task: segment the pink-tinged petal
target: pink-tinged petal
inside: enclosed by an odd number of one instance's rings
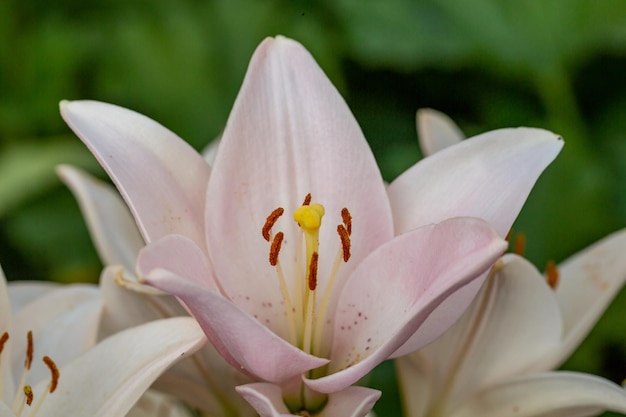
[[[478,277],[493,264],[506,248],[506,244],[487,223],[478,219],[456,218],[434,225],[427,226],[399,236],[376,250],[360,264],[350,277],[340,297],[334,328],[329,376],[305,381],[312,389],[322,392],[335,392],[352,384],[388,357],[409,339],[437,306],[451,294]],[[422,339],[412,347],[417,350],[433,340],[429,334],[423,334]],[[467,299],[466,306],[472,301]]]
[[[309,355],[288,343],[265,326],[271,323],[260,322],[220,295],[170,272],[156,269],[145,278],[145,282],[177,297],[184,302],[190,312],[199,322],[209,339],[224,358],[235,367],[248,374],[273,383],[280,383],[293,378],[309,370],[325,365],[329,361]]]
[[[133,111],[109,104],[92,101],[63,101],[60,105],[62,117],[87,146],[109,174],[133,213],[144,239],[149,242],[171,233],[183,234],[195,241],[200,247],[204,247],[204,197],[211,168],[194,149],[170,131],[154,121]]]
[[[461,142],[466,137],[453,120],[445,114],[433,109],[426,108],[418,110],[416,117],[416,123],[420,147],[425,157],[429,156],[443,149]]]
[[[202,249],[195,244],[191,239],[181,235],[169,235],[151,243],[141,250],[137,259],[137,272],[140,278],[148,276],[152,270],[159,269],[167,270],[194,283],[196,285],[203,287],[208,290],[216,292],[218,291],[210,263]]]
[[[604,411],[612,411],[626,414],[626,391],[621,387],[607,380],[594,376],[580,373],[566,372],[551,372],[517,378],[488,388],[476,394],[447,414],[453,417],[536,417],[542,416],[559,417],[573,417],[594,416]]]
[[[296,249],[298,244],[298,229],[292,214],[310,192],[314,201],[323,204],[326,212],[321,229],[318,270],[318,287],[324,287],[340,244],[335,226],[342,223],[341,210],[345,207],[351,211],[353,219],[352,261],[342,267],[342,273],[347,273],[368,253],[393,236],[391,213],[382,178],[372,154],[356,121],[342,98],[307,51],[294,41],[279,37],[265,40],[256,50],[222,137],[207,192],[207,240],[216,275],[225,291],[241,308],[247,309],[246,304],[239,301],[248,296],[263,300],[273,299],[280,291],[275,269],[267,262],[270,244],[263,239],[261,231],[269,214],[279,206],[286,210],[273,229],[274,234],[281,230],[286,235],[279,257],[289,285],[294,285]]]
[[[96,343],[98,325],[102,310],[102,302],[97,287],[79,284],[68,286],[63,286],[37,299],[25,306],[16,313],[13,319],[13,330],[11,334],[15,346],[26,346],[27,332],[32,330],[35,352],[40,356],[47,355],[54,359],[58,366],[64,365],[89,349]],[[24,349],[12,349],[13,376],[15,381],[19,380],[23,370]],[[32,385],[49,377],[49,372],[45,366],[32,367],[28,375],[27,383]]]
[[[462,317],[450,329],[434,342],[412,355],[425,371],[432,373],[429,377],[432,391],[445,390],[448,398],[459,398],[505,379],[526,373],[532,370],[536,361],[549,354],[560,345],[562,333],[562,323],[559,309],[553,292],[543,277],[532,264],[517,255],[505,255],[496,265],[476,298]],[[412,388],[406,383],[407,395],[412,395]]]
[[[101,342],[83,355],[60,369],[59,385],[54,393],[48,395],[40,410],[40,414],[49,417],[69,417],[74,416],[115,417],[125,415],[159,375],[175,362],[188,356],[203,346],[206,340],[202,331],[193,318],[186,317],[162,320],[153,322],[121,332]],[[46,385],[40,384],[35,391],[36,396]],[[93,381],[98,381],[95,388]]]
[[[337,416],[354,417],[366,417],[382,394],[380,391],[368,388],[356,386],[350,386],[341,391],[330,394],[327,404],[319,415],[321,417],[333,417]]]
[[[506,235],[539,175],[556,156],[564,144],[562,139],[553,133],[544,130],[531,128],[517,128],[495,130],[461,142],[420,161],[390,184],[388,192],[393,210],[396,234],[402,233],[426,224],[436,223],[451,217],[465,216],[482,218],[492,225],[501,236]]]
[[[61,284],[49,281],[11,281],[7,286],[11,307],[14,314],[26,305],[40,297],[45,295],[61,287]]]
[[[277,417],[296,416],[290,413],[283,400],[281,387],[277,385],[268,383],[253,383],[237,387],[236,390],[256,411],[260,417]]]
[[[626,230],[621,230],[605,238],[568,259],[558,267],[560,277],[556,289],[556,295],[562,315],[564,326],[564,337],[560,348],[553,357],[547,358],[545,362],[540,365],[542,370],[552,369],[560,365],[576,348],[587,335],[613,299],[623,286],[626,280],[626,257],[623,252],[626,247]]]
[[[380,391],[362,387],[353,386],[329,395],[328,401],[322,410],[314,415],[321,417],[363,417],[367,415],[381,395]],[[261,417],[276,417],[293,416],[284,404],[281,388],[277,385],[266,383],[253,383],[237,387],[237,392],[245,398],[255,409]]]
[[[93,242],[104,265],[123,265],[127,272],[134,271],[136,257],[144,242],[128,209],[117,191],[111,186],[93,177],[81,170],[70,166],[58,166],[57,174],[73,193],[78,203],[89,230]]]
[[[202,156],[207,163],[211,166],[213,165],[215,160],[221,139],[221,135],[216,138],[207,145],[202,151]]]

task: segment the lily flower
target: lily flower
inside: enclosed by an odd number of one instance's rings
[[[192,318],[183,318],[156,322],[115,335],[95,345],[102,304],[96,286],[75,285],[54,289],[49,286],[34,286],[35,293],[45,294],[37,297],[26,296],[25,284],[16,292],[22,295],[18,300],[19,306],[12,308],[4,274],[0,271],[0,417],[41,416],[116,416],[125,415],[159,374],[171,364],[200,347],[206,340],[201,330]]]
[[[549,263],[545,278],[531,263],[519,256],[510,253],[499,260],[475,300],[459,321],[439,339],[417,352],[397,359],[396,364],[407,415],[414,417],[509,416],[521,417],[563,415],[591,416],[607,410],[626,413],[626,390],[605,379],[586,374],[566,371],[548,372],[561,365],[587,335],[597,320],[626,281],[626,260],[623,256],[623,249],[626,245],[626,229],[611,235],[567,260],[557,267]],[[431,109],[418,111],[417,120],[420,144],[428,157],[463,140],[464,135],[448,116]]]
[[[485,273],[506,247],[503,239],[538,176],[562,148],[561,138],[545,130],[524,128],[497,130],[416,165],[386,187],[361,131],[346,104],[307,51],[296,42],[280,37],[263,41],[255,53],[221,139],[213,167],[177,136],[148,118],[112,105],[88,101],[61,103],[61,114],[110,175],[132,212],[147,246],[140,252],[136,271],[144,281],[179,298],[202,326],[211,342],[227,361],[262,385],[248,384],[238,389],[258,411],[327,414],[327,407],[342,397],[351,399],[351,409],[365,410],[372,402],[372,390],[349,387],[390,355],[414,351],[435,339],[459,317],[484,280]]]

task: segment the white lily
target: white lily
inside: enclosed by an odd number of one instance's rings
[[[16,300],[17,307],[12,309],[5,278],[0,270],[0,417],[41,416],[118,416],[126,414],[162,371],[180,358],[196,350],[206,342],[203,333],[192,318],[181,318],[156,322],[117,334],[94,346],[102,305],[97,287],[82,285],[54,288],[44,285],[36,285],[33,291],[25,291],[25,285],[17,286],[13,292],[20,295]]]
[[[57,169],[59,175],[76,197],[101,261],[107,266],[100,277],[100,287],[105,308],[102,319],[100,337],[108,336],[124,329],[164,318],[189,315],[175,298],[138,282],[133,272],[138,252],[145,244],[130,213],[119,194],[113,187],[74,167],[62,166]],[[242,397],[234,391],[236,386],[252,382],[249,378],[235,369],[219,355],[210,343],[186,361],[182,361],[166,371],[155,383],[154,388],[166,392],[209,415],[246,417],[255,415],[254,411]],[[214,155],[217,146],[212,146],[210,153]]]
[[[407,415],[413,417],[534,416],[590,416],[608,410],[626,413],[626,393],[622,387],[600,377],[574,372],[549,372],[561,365],[588,333],[626,280],[626,258],[622,255],[626,243],[626,230],[614,234],[567,260],[557,268],[549,270],[547,280],[526,260],[516,255],[506,255],[496,265],[479,294],[462,318],[438,340],[418,352],[398,359],[397,364]],[[418,125],[422,145],[426,152],[434,152],[462,138],[459,128],[449,126],[451,121],[437,112],[427,110],[418,112]]]

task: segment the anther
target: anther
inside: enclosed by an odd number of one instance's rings
[[[555,264],[554,261],[548,261],[547,265],[546,266],[546,276],[548,285],[554,290],[555,290],[558,284],[559,280],[559,273],[558,269]]]
[[[51,373],[51,381],[49,387],[49,393],[53,393],[56,389],[59,381],[60,373],[58,368],[54,361],[48,356],[44,356],[43,361],[49,369]]]
[[[310,263],[309,267],[308,282],[308,287],[310,291],[315,291],[317,284],[317,278],[318,256],[318,252],[313,252]]]
[[[523,256],[525,251],[526,239],[524,234],[522,233],[518,233],[515,237],[515,239],[513,245],[513,253],[519,255],[519,256]]]
[[[348,261],[351,255],[350,250],[351,245],[350,240],[349,232],[344,225],[337,225],[337,231],[341,240],[342,249],[344,262]]]
[[[280,216],[284,213],[284,209],[282,207],[278,207],[268,216],[264,225],[262,229],[262,234],[265,240],[269,242],[270,240],[270,232],[272,228]]]
[[[25,385],[23,389],[25,397],[26,403],[29,406],[31,406],[33,401],[34,395],[32,391],[32,387],[29,385]]]
[[[305,197],[305,198],[302,204],[304,206],[308,206],[310,203],[312,198],[310,193],[308,193]]]
[[[32,331],[28,331],[27,336],[27,348],[25,361],[24,366],[26,370],[30,370],[33,358],[34,351]]]
[[[351,235],[352,229],[352,217],[348,209],[344,207],[341,211],[341,214],[344,225],[348,235]]]
[[[8,341],[9,337],[9,336],[8,332],[4,332],[0,338],[0,352],[1,354],[3,350],[6,342]]]
[[[271,244],[269,255],[269,261],[272,266],[276,266],[278,261],[278,257],[281,247],[284,236],[284,232],[278,232],[274,237]]]

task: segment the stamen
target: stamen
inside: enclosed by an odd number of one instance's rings
[[[48,367],[51,373],[51,381],[49,385],[49,392],[52,393],[56,390],[58,383],[60,375],[59,369],[53,360],[49,356],[44,356],[43,361]]]
[[[341,214],[344,225],[348,235],[351,235],[352,229],[352,217],[348,209],[344,207],[341,211]]]
[[[554,262],[555,261],[549,261],[546,266],[546,276],[548,285],[555,291],[559,281],[559,271]]]
[[[304,202],[303,200],[302,206],[306,206],[310,205],[311,199],[312,198],[310,193],[308,193],[305,197]]]
[[[344,225],[337,225],[337,231],[341,240],[342,249],[344,262],[348,261],[351,255],[350,250],[351,244],[350,239],[349,232]]]
[[[524,234],[522,233],[518,233],[515,237],[515,238],[513,246],[513,253],[514,253],[520,256],[523,256],[525,251],[526,239]]]
[[[280,216],[284,213],[284,209],[282,207],[278,207],[268,216],[264,225],[262,229],[262,234],[266,241],[270,242],[270,233],[272,228]]]
[[[24,366],[26,370],[30,370],[33,358],[34,351],[32,331],[28,331],[27,336],[27,348],[25,361]]]
[[[278,257],[281,247],[284,236],[284,232],[278,232],[274,237],[271,244],[269,255],[269,261],[272,266],[276,266],[278,261]]]
[[[23,389],[26,401],[26,403],[29,407],[32,404],[34,395],[33,396],[32,388],[30,385],[26,385]]]
[[[314,251],[311,257],[309,268],[308,281],[308,287],[310,291],[315,291],[317,284],[317,275],[318,257],[318,253]]]
[[[1,354],[4,348],[5,344],[8,340],[9,339],[9,335],[8,332],[4,332],[2,336],[0,338],[0,354]]]

